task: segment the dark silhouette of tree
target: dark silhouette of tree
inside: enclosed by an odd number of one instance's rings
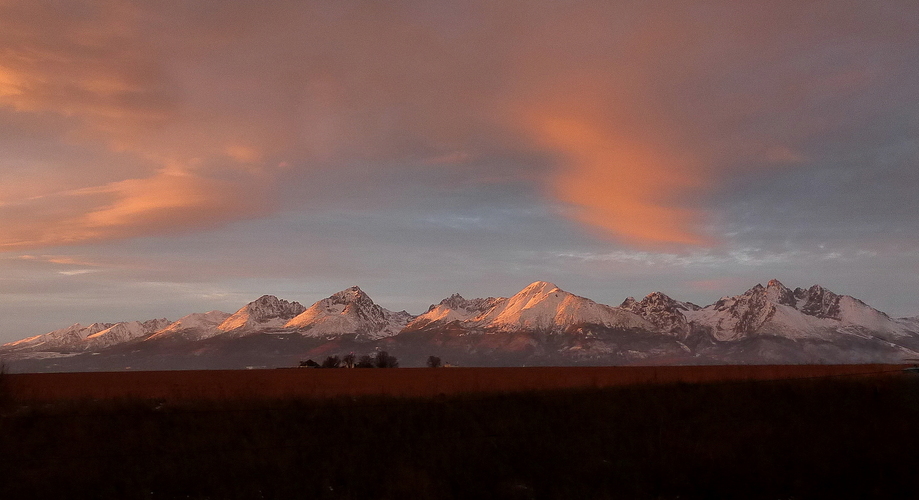
[[[376,355],[374,362],[375,367],[380,368],[398,368],[398,363],[397,358],[388,354],[388,352],[384,351],[379,351]]]
[[[305,361],[300,361],[299,366],[299,367],[314,368],[318,368],[321,366],[320,365],[311,359],[309,359]]]
[[[359,359],[355,365],[355,368],[374,368],[374,359],[369,355],[362,355]]]
[[[342,362],[346,368],[354,368],[356,356],[353,352],[352,352],[342,357]]]
[[[332,355],[326,358],[323,362],[321,366],[323,368],[339,368],[341,365],[341,359],[337,356]]]
[[[427,366],[431,368],[438,368],[442,366],[442,362],[440,358],[436,356],[430,355],[427,361]]]

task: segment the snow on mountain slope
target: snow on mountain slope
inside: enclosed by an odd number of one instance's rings
[[[900,325],[903,330],[919,334],[919,316],[913,317],[900,318],[893,320]]]
[[[793,292],[776,280],[770,280],[765,287],[758,284],[741,295],[732,297],[724,297],[715,303],[700,310],[685,313],[688,320],[710,327],[713,335],[717,340],[726,341],[738,340],[757,335],[775,335],[791,339],[812,337],[821,338],[836,324],[830,319],[803,313],[797,310],[798,301]]]
[[[847,295],[839,295],[818,285],[813,285],[808,289],[796,288],[793,293],[795,301],[793,305],[798,310],[806,315],[837,320],[843,325],[855,325],[871,330],[897,334],[907,334],[901,323],[891,318],[886,314],[871,307],[860,300]]]
[[[908,329],[904,328],[904,325],[891,318],[886,314],[871,307],[856,298],[848,296],[841,296],[839,300],[839,320],[845,325],[856,325],[872,331],[890,333],[897,335],[909,335]]]
[[[451,323],[455,321],[460,322],[466,321],[482,314],[493,307],[500,301],[506,301],[506,298],[496,298],[492,297],[467,300],[458,294],[454,294],[435,305],[431,305],[428,311],[418,316],[406,326],[406,330],[416,330],[425,328],[440,327]]]
[[[6,351],[41,350],[51,351],[58,350],[82,350],[83,340],[89,336],[112,327],[113,323],[94,323],[85,327],[79,323],[44,334],[39,335],[4,344],[1,348]]]
[[[527,330],[559,332],[572,325],[591,324],[617,328],[639,328],[654,330],[654,325],[632,312],[597,303],[591,300],[562,290],[552,283],[538,281],[531,284],[510,298],[497,300],[495,305],[485,312],[464,322],[491,331],[514,331]]]
[[[329,335],[356,334],[366,338],[375,339],[394,335],[400,332],[414,317],[405,311],[393,312],[383,308],[372,301],[369,296],[358,287],[354,286],[319,301],[286,323],[284,327],[299,330],[303,336],[316,337]]]
[[[758,335],[770,335],[793,339],[813,339],[832,340],[844,334],[869,331],[900,336],[913,335],[905,325],[890,318],[885,314],[850,296],[838,295],[818,285],[806,289],[798,288],[792,291],[777,280],[770,280],[764,288],[760,283],[740,296],[724,297],[715,303],[700,310],[683,312],[688,320],[711,328],[714,338],[724,341],[737,340]]]
[[[150,320],[143,322],[135,321],[118,323],[107,329],[98,332],[88,336],[84,339],[83,348],[87,350],[96,350],[137,339],[151,334],[165,327],[170,324],[169,320],[164,318]]]
[[[150,334],[169,324],[169,320],[164,318],[150,320],[142,322],[136,321],[113,323],[94,323],[85,327],[79,324],[44,334],[5,344],[1,348],[5,351],[94,351],[140,338]]]
[[[793,292],[796,308],[803,313],[821,318],[828,318],[837,320],[848,325],[857,325],[874,330],[879,330],[896,333],[901,331],[902,326],[886,314],[871,307],[856,298],[846,295],[838,295],[818,285],[814,285],[806,290],[798,288]]]
[[[282,327],[293,318],[304,311],[305,307],[297,302],[290,302],[271,295],[265,295],[244,306],[221,323],[217,328],[222,333],[232,332],[236,336],[262,329]]]
[[[154,340],[177,337],[189,340],[201,340],[215,336],[223,332],[218,329],[218,326],[228,319],[231,315],[222,311],[215,310],[205,313],[193,313],[185,316],[161,329],[145,340]]]

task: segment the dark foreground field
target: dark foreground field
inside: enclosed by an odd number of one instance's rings
[[[612,387],[493,393],[472,393],[409,398],[377,395],[318,398],[141,399],[63,400],[43,403],[3,400],[0,421],[0,498],[717,498],[918,498],[916,475],[919,470],[919,374],[894,375],[888,366],[886,374],[714,382],[639,384]]]
[[[453,394],[595,388],[642,384],[715,382],[733,380],[773,380],[868,374],[878,376],[900,373],[907,365],[733,365],[697,366],[546,367],[469,368],[341,369],[207,370],[183,371],[36,373],[6,374],[6,387],[19,400],[48,401],[120,398],[177,400],[279,398],[320,398],[375,395],[410,397],[428,397]]]

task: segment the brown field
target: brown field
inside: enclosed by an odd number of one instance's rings
[[[49,401],[67,399],[99,399],[132,398],[176,400],[266,398],[325,398],[341,396],[380,395],[404,397],[424,397],[470,393],[491,393],[584,388],[600,388],[625,385],[792,379],[855,376],[891,376],[901,373],[906,365],[773,365],[739,366],[726,366],[470,368],[324,369],[228,370],[9,374],[3,376],[6,387],[13,399],[30,401]]]

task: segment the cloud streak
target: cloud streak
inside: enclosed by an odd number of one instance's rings
[[[204,224],[212,225],[232,218],[245,219],[265,213],[270,207],[260,193],[235,183],[191,175],[164,172],[148,178],[123,180],[100,186],[46,195],[0,206],[0,218],[6,222],[0,249],[11,250],[96,242],[192,228]]]
[[[556,174],[554,193],[560,200],[578,207],[575,218],[589,225],[604,229],[635,245],[657,245],[670,244],[699,245],[710,243],[709,239],[699,234],[698,227],[701,223],[702,215],[699,211],[680,206],[677,196],[693,190],[702,190],[709,179],[699,176],[699,169],[686,161],[667,157],[650,145],[632,142],[632,138],[624,137],[582,121],[549,119],[541,122],[539,126],[548,146],[561,152],[566,167]]]

